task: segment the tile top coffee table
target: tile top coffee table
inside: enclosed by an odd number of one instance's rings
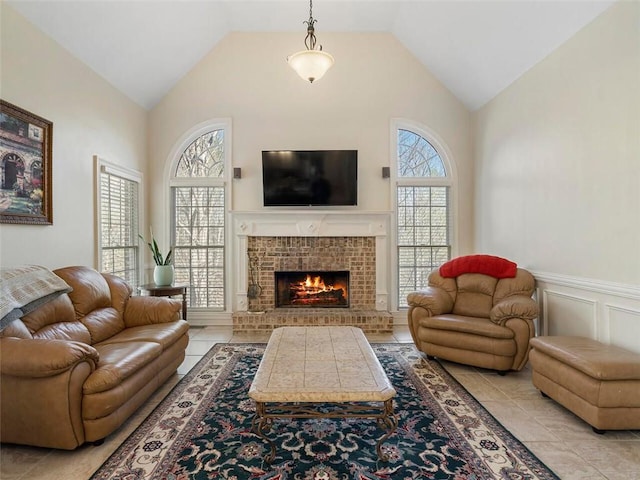
[[[381,445],[396,429],[397,421],[393,412],[393,398],[396,393],[362,331],[354,327],[280,327],[273,331],[248,394],[256,403],[256,415],[253,426],[255,432],[270,444],[271,452],[264,459],[271,464],[275,456],[275,445],[265,435],[275,418],[364,418],[377,420],[379,425],[388,431],[377,442],[376,450],[380,459],[387,460],[381,449]]]

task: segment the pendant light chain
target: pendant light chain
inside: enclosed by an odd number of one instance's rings
[[[314,25],[316,22],[312,15],[312,0],[310,0],[309,20],[302,22],[307,24],[307,35],[305,38],[305,45],[308,50],[315,50],[316,38],[314,32]],[[320,50],[322,50],[322,46],[320,46]]]

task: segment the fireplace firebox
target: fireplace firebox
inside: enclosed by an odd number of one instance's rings
[[[340,307],[349,308],[349,271],[311,271],[307,272],[295,271],[275,271],[275,308],[305,308],[330,307],[335,308]]]

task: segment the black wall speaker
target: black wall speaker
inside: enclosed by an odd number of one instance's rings
[[[241,169],[240,167],[236,167],[234,168],[233,169],[233,178],[236,179],[241,179]]]
[[[382,167],[382,178],[390,178],[390,167]]]

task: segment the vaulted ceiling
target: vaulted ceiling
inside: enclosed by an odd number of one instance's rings
[[[324,32],[391,32],[434,75],[471,110],[479,108],[613,4],[615,0],[469,0],[465,1],[453,0],[315,0],[313,11],[318,37]],[[3,0],[122,92],[146,109],[150,109],[208,52],[230,31],[300,32],[302,41],[305,26],[301,23],[309,17],[309,3],[305,0],[207,0]]]

